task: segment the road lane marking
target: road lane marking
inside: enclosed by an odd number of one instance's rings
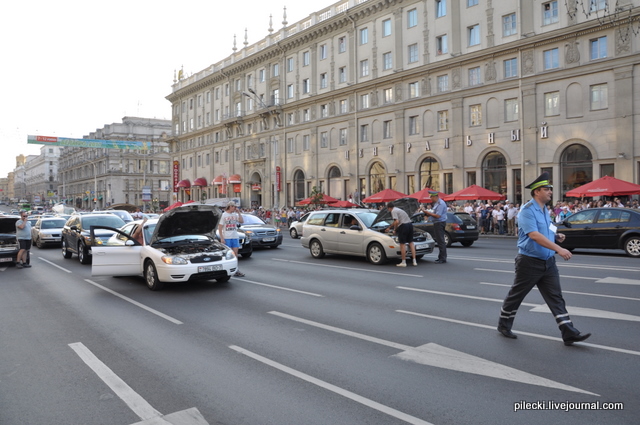
[[[634,285],[640,285],[640,280],[634,279],[627,279],[611,277],[607,277],[596,281],[596,283],[608,283],[613,284]]]
[[[373,409],[411,424],[420,425],[433,425],[430,423],[374,401],[309,375],[276,362],[240,347],[236,346],[229,346],[232,350],[300,379],[366,406]]]
[[[530,374],[471,355],[435,344],[427,344],[417,348],[331,326],[275,311],[269,313],[283,318],[359,339],[396,349],[402,352],[391,357],[414,361],[421,364],[468,373],[533,385],[543,386],[596,395],[596,394]],[[457,366],[452,366],[452,354],[455,360],[453,363],[461,363]],[[518,379],[514,379],[514,370],[518,372]],[[422,349],[428,346],[432,348]]]
[[[238,278],[234,278],[234,280],[237,280],[261,286],[269,287],[272,288],[287,291],[318,297],[324,297],[324,295],[317,294],[315,293],[298,290],[293,289],[274,285],[258,282],[246,279]]]
[[[640,298],[620,296],[601,294],[580,292],[574,291],[568,291],[563,289],[562,292],[569,294],[574,294],[588,296],[600,297],[618,299],[636,301],[640,301]],[[484,285],[497,286],[506,287],[510,288],[513,285],[509,284],[504,284],[485,282],[479,282],[479,284]],[[539,290],[537,287],[533,287],[534,290]]]
[[[197,408],[193,408],[178,412],[165,416],[154,408],[106,365],[95,356],[84,344],[79,342],[68,344],[88,367],[93,370],[96,375],[143,421],[133,425],[170,425],[174,424],[193,425],[209,425],[200,413]]]
[[[562,262],[557,262],[557,266],[560,267],[584,269],[609,270],[627,272],[640,272],[640,268],[627,266],[615,266],[591,264]],[[448,258],[457,259],[465,261],[477,261],[491,263],[505,263],[514,264],[514,260],[507,260],[491,258],[459,256],[459,257],[449,255]]]
[[[513,274],[516,272],[513,270],[504,270],[490,269],[478,268],[474,268],[474,270],[479,271],[485,271],[495,273],[509,273]],[[559,275],[560,277],[565,278],[580,279],[597,281],[601,278],[588,277],[576,276],[563,275]]]
[[[47,263],[67,273],[72,273],[72,271],[62,267],[42,257],[37,257],[38,259]]]
[[[408,277],[412,277],[423,278],[423,275],[417,275],[386,271],[378,270],[374,270],[361,268],[357,268],[345,266],[339,266],[323,264],[320,264],[316,262],[307,262],[274,258],[272,260],[276,261],[307,265],[317,266],[325,268],[332,268],[348,270],[353,271],[359,271],[378,274],[387,274]]]
[[[180,325],[184,323],[172,317],[160,312],[141,303],[118,293],[97,283],[92,281],[86,278],[85,281],[103,290],[143,309],[175,324]]]
[[[485,301],[504,303],[504,299],[498,299],[482,297],[469,295],[452,293],[415,288],[398,286],[395,288],[399,289],[418,292],[429,293],[439,295],[450,296],[454,297],[471,299]],[[522,302],[521,305],[525,306],[534,307],[538,307],[540,304],[526,303]]]

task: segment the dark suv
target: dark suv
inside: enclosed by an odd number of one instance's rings
[[[12,216],[8,215],[6,216],[0,216],[0,263],[6,262],[15,263],[17,258],[17,254],[19,250],[16,234],[16,222],[21,218],[18,216]]]
[[[62,231],[61,241],[62,247],[62,254],[65,259],[69,259],[74,253],[78,255],[79,261],[83,264],[89,264],[91,261],[91,245],[90,226],[103,226],[115,228],[119,228],[125,225],[124,221],[117,215],[100,213],[101,214],[90,214],[74,215],[69,218]],[[110,238],[114,233],[102,229],[95,232],[95,236],[101,238]]]

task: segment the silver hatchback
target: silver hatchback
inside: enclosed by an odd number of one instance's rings
[[[375,210],[359,209],[348,210],[338,209],[336,210],[323,210],[312,212],[303,226],[303,234],[301,240],[302,246],[309,249],[311,254],[315,258],[322,258],[326,253],[351,255],[364,257],[370,262],[377,265],[384,263],[389,259],[401,259],[400,245],[396,236],[387,234],[383,231],[391,224],[385,221],[374,222],[379,213]],[[414,241],[416,249],[416,258],[421,258],[426,254],[433,252],[435,242],[429,234],[418,230],[414,230]]]

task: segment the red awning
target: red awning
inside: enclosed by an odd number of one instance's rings
[[[222,175],[218,175],[212,182],[212,184],[219,185],[225,184],[224,183],[224,176]]]
[[[178,182],[177,187],[180,188],[190,188],[191,186],[190,180],[186,179]]]
[[[229,177],[229,183],[233,184],[237,184],[242,183],[242,179],[240,175],[238,174],[234,174]]]
[[[207,182],[205,178],[197,178],[194,182],[192,186],[198,186],[203,187],[207,186]]]

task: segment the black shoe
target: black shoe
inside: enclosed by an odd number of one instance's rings
[[[437,264],[442,264],[446,263],[446,260],[441,260],[439,259],[434,262]]]
[[[30,264],[27,263],[23,264],[24,269],[25,268],[29,268],[32,267]]]
[[[564,340],[564,345],[569,346],[573,345],[574,342],[579,342],[583,341],[587,339],[591,336],[591,333],[587,333],[585,334],[579,334],[568,338]]]
[[[498,330],[504,337],[512,339],[517,339],[517,335],[516,335],[509,329],[498,327]]]

